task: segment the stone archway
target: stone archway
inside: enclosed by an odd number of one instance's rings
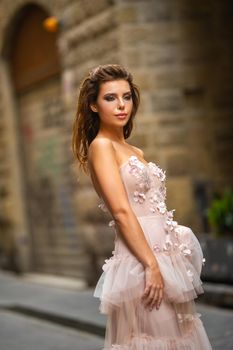
[[[48,33],[43,27],[43,21],[49,14],[43,7],[33,4],[29,4],[20,9],[15,17],[14,28],[11,32],[9,49],[5,52],[5,59],[8,63],[15,105],[15,127],[18,143],[17,155],[21,170],[21,187],[20,196],[25,208],[25,214],[30,240],[31,263],[29,269],[47,273],[76,276],[79,274],[76,224],[74,218],[70,191],[66,177],[66,157],[64,147],[63,109],[59,57],[57,49],[57,33]]]
[[[47,32],[43,26],[43,22],[50,14],[40,6],[31,4],[23,7],[16,18],[16,22],[11,37],[11,47],[8,54],[10,63],[13,83],[17,93],[21,93],[38,83],[54,76],[59,75],[60,71],[59,57],[57,47],[57,32]]]

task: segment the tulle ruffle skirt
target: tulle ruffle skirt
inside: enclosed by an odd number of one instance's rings
[[[193,232],[189,227],[178,225],[176,231],[176,237],[171,235],[172,245],[174,249],[166,250],[166,235],[164,229],[164,222],[162,216],[137,217],[147,240],[153,250],[159,265],[164,282],[164,293],[163,300],[158,310],[155,308],[151,311],[142,304],[141,299],[145,286],[145,278],[143,266],[129,250],[117,232],[116,233],[115,246],[112,257],[104,262],[102,274],[95,288],[94,296],[100,298],[100,312],[108,315],[107,320],[104,350],[208,350],[212,349],[199,314],[197,313],[194,300],[200,294],[204,292],[200,276],[203,263],[203,254],[198,240]]]

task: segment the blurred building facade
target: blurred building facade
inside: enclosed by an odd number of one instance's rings
[[[0,176],[1,190],[5,195],[1,196],[1,211],[13,223],[12,236],[20,270],[47,273],[86,278],[92,284],[105,257],[111,250],[114,237],[113,230],[107,225],[108,219],[98,207],[98,198],[91,185],[90,178],[78,172],[74,166],[70,143],[79,83],[94,65],[109,63],[122,63],[133,73],[135,82],[140,88],[142,102],[136,119],[134,132],[128,141],[144,150],[146,160],[154,162],[167,171],[167,204],[169,209],[176,208],[175,219],[180,223],[191,227],[196,234],[208,230],[204,211],[213,193],[232,183],[233,164],[232,160],[233,144],[232,130],[233,92],[233,62],[232,29],[233,8],[231,0],[216,1],[154,0],[43,0],[34,1],[18,0],[12,1],[0,0]],[[58,27],[51,25],[51,32],[43,26],[44,20],[52,15],[58,20]]]

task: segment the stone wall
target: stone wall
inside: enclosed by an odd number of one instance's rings
[[[186,225],[191,225],[197,233],[207,229],[206,218],[202,212],[215,189],[221,190],[228,184],[232,184],[232,163],[230,159],[233,147],[232,106],[232,54],[233,50],[230,41],[232,26],[233,9],[230,1],[217,2],[213,1],[149,1],[119,1],[118,14],[121,57],[122,62],[132,70],[136,80],[142,91],[142,105],[137,118],[138,129],[132,141],[138,143],[145,151],[146,158],[156,162],[167,171],[168,203],[172,208],[176,208],[176,219]]]
[[[5,201],[12,203],[9,215],[15,223],[14,230],[15,239],[20,255],[20,266],[21,270],[33,269],[41,272],[67,275],[86,278],[88,283],[92,283],[98,272],[98,255],[107,255],[113,240],[106,240],[110,235],[105,233],[106,248],[93,251],[93,239],[102,236],[106,230],[105,219],[98,214],[97,199],[95,194],[90,185],[90,180],[82,174],[77,174],[77,169],[73,169],[73,158],[71,152],[71,128],[75,112],[77,91],[81,79],[93,65],[117,61],[118,45],[112,3],[108,1],[98,1],[93,8],[93,1],[40,1],[34,2],[59,19],[60,27],[57,45],[59,52],[61,64],[61,94],[59,103],[62,103],[60,119],[63,133],[59,137],[59,148],[59,154],[52,154],[51,144],[46,146],[45,134],[38,135],[38,127],[42,121],[49,121],[46,133],[54,134],[57,124],[52,129],[51,121],[53,106],[53,101],[45,106],[47,93],[47,103],[52,90],[47,83],[41,88],[34,88],[21,96],[16,98],[9,74],[9,63],[6,58],[10,48],[11,36],[23,6],[28,3],[24,1],[15,1],[13,6],[9,7],[7,1],[1,1],[1,32],[0,39],[2,51],[1,63],[1,72],[8,86],[2,84],[1,89],[6,90],[3,105],[3,113],[5,120],[12,120],[2,132],[6,140],[6,149],[1,151],[5,161],[4,165],[9,171],[1,174],[1,184],[9,189],[9,198]],[[27,158],[31,157],[31,163],[26,161],[27,167],[22,163],[21,152],[17,146],[22,138],[16,122],[22,115],[25,121],[30,121],[33,126],[33,119],[37,129],[37,141],[41,140],[40,144],[44,149],[37,149],[34,155],[29,153],[33,148],[27,147]],[[52,193],[48,188],[48,183],[41,184],[41,189],[31,181],[31,189],[28,196],[27,182],[25,185],[25,176],[33,181],[34,164],[37,164],[37,170],[51,172],[56,176],[52,185],[57,193],[51,197]],[[59,210],[52,213],[51,203],[47,210],[48,203],[42,203],[43,192],[50,203],[53,196],[53,203],[57,202],[57,198],[62,201],[63,211]],[[60,222],[65,220],[69,226],[71,217],[76,223],[75,232],[70,227],[63,227],[63,233],[59,228]],[[85,210],[79,204],[84,197],[86,205]],[[58,221],[56,225],[50,226],[56,216]],[[42,211],[46,214],[44,218],[40,218]],[[14,137],[13,147],[9,142]],[[12,111],[7,107],[13,103]],[[12,157],[7,158],[7,150]],[[98,223],[96,232],[94,223]],[[63,199],[68,194],[70,198]],[[33,229],[37,234],[32,235]],[[73,204],[70,208],[70,199]]]
[[[133,73],[136,84],[140,87],[142,100],[136,119],[134,132],[128,141],[144,150],[146,160],[154,162],[165,170],[167,175],[167,203],[169,209],[176,208],[175,219],[181,224],[191,226],[196,234],[207,229],[205,216],[203,210],[211,197],[214,189],[221,189],[227,184],[232,184],[232,163],[230,159],[232,152],[232,48],[230,44],[230,35],[232,27],[232,3],[227,0],[217,2],[209,0],[205,1],[137,0],[94,1],[88,0],[41,0],[35,2],[57,17],[61,23],[57,42],[61,65],[61,91],[63,130],[62,139],[65,158],[62,162],[63,183],[68,186],[76,223],[75,229],[79,245],[79,249],[62,273],[67,275],[86,276],[89,283],[94,283],[106,256],[110,254],[113,244],[113,230],[107,224],[109,219],[98,207],[98,199],[91,185],[90,179],[75,168],[71,151],[71,129],[76,107],[78,88],[80,81],[92,66],[104,63],[122,63]],[[0,114],[1,150],[0,178],[3,185],[8,187],[12,197],[7,199],[13,204],[9,214],[18,222],[16,231],[28,230],[26,210],[16,213],[16,202],[19,207],[23,198],[21,184],[24,170],[17,155],[17,143],[13,147],[11,143],[14,127],[5,121],[9,119],[9,114],[17,116],[17,109],[10,113],[6,102],[15,102],[13,92],[10,100],[6,101],[6,95],[0,92]],[[6,53],[10,45],[11,31],[18,12],[28,1],[16,0],[12,3],[6,0],[0,0],[0,38],[2,74],[7,74],[7,64]],[[31,256],[29,250],[25,248],[23,255]],[[27,266],[30,270],[30,259],[25,259]],[[0,91],[6,87],[0,82]],[[42,98],[38,91],[38,99]],[[68,260],[69,250],[66,250]]]

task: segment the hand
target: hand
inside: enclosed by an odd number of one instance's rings
[[[158,266],[154,266],[152,267],[146,267],[145,270],[145,284],[146,284],[144,292],[142,296],[142,301],[144,302],[145,306],[145,307],[149,307],[150,311],[152,310],[156,303],[156,308],[159,309],[163,296],[164,282]]]

